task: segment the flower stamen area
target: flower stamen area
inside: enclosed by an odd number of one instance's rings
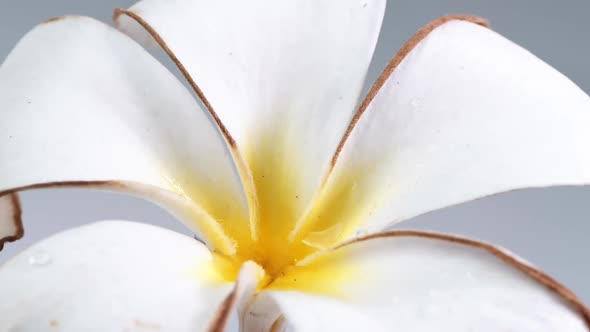
[[[351,278],[355,273],[344,264],[331,264],[331,269],[317,268],[315,264],[309,264],[306,258],[333,247],[351,234],[355,233],[359,214],[343,214],[343,207],[348,206],[358,193],[353,178],[326,192],[325,198],[317,199],[304,197],[298,185],[302,180],[292,168],[299,163],[289,159],[289,153],[278,153],[277,146],[282,146],[276,139],[259,139],[255,149],[246,150],[247,159],[256,188],[257,220],[251,221],[245,220],[229,222],[225,219],[221,223],[225,232],[235,244],[235,253],[231,255],[214,254],[215,271],[211,274],[215,280],[226,282],[234,282],[242,265],[250,260],[264,269],[265,275],[258,288],[284,289],[315,292],[336,295],[340,286],[336,281]],[[233,227],[232,225],[249,225],[254,222],[255,227]],[[250,233],[251,228],[256,230],[255,237]],[[311,210],[307,206],[309,201],[313,201]],[[229,213],[225,210],[225,215],[238,215]],[[292,151],[288,148],[280,151]]]

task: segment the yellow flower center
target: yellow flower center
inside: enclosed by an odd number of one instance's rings
[[[353,277],[353,271],[344,264],[336,263],[328,270],[309,263],[308,257],[323,249],[328,249],[354,234],[361,216],[358,209],[348,207],[358,206],[358,193],[355,187],[354,177],[330,186],[319,198],[303,197],[297,185],[303,180],[295,169],[297,162],[290,160],[293,150],[286,149],[282,150],[277,149],[281,144],[269,139],[260,139],[257,145],[245,150],[246,160],[252,174],[255,191],[255,207],[254,220],[238,220],[245,214],[234,207],[223,205],[223,193],[208,192],[209,197],[196,197],[197,189],[183,193],[188,197],[200,202],[215,221],[221,225],[222,233],[231,239],[236,252],[232,255],[214,254],[214,271],[209,271],[208,275],[213,279],[226,282],[234,282],[242,264],[247,261],[253,261],[263,268],[266,275],[260,286],[273,289],[287,289],[318,292],[334,295],[338,293],[339,282]],[[219,229],[210,228],[202,230],[209,240],[218,237]]]

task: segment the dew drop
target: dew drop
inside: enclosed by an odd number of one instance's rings
[[[49,254],[45,252],[37,252],[30,256],[29,255],[28,261],[31,266],[40,267],[45,266],[51,263],[51,258]]]
[[[421,106],[422,104],[422,99],[418,98],[412,98],[410,102],[411,107],[413,108],[417,108]]]

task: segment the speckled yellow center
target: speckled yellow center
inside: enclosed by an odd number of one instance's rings
[[[307,207],[301,205],[304,200],[298,189],[298,173],[293,168],[297,163],[290,160],[288,153],[277,153],[277,146],[281,143],[271,140],[260,140],[255,149],[246,150],[246,159],[253,177],[255,193],[256,220],[235,220],[245,215],[239,211],[231,211],[232,207],[227,205],[219,206],[221,200],[210,197],[206,200],[209,205],[204,207],[212,218],[218,221],[224,234],[232,240],[234,253],[230,255],[215,253],[213,270],[206,273],[209,279],[226,282],[234,282],[242,264],[247,261],[253,261],[263,268],[266,275],[260,284],[261,288],[305,291],[336,295],[345,280],[357,277],[352,269],[342,259],[332,262],[330,270],[319,268],[313,259],[305,259],[313,256],[320,251],[334,246],[355,232],[361,215],[350,208],[358,201],[358,193],[353,176],[333,184]],[[204,228],[203,232],[207,239],[214,239],[219,236],[219,229],[212,226]]]

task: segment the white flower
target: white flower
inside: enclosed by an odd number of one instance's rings
[[[173,60],[203,103],[204,109],[179,81],[132,39],[106,25],[86,17],[63,17],[40,24],[22,39],[0,68],[0,244],[22,237],[21,212],[16,193],[28,189],[59,186],[91,187],[141,195],[169,209],[207,244],[147,225],[124,222],[105,222],[74,229],[40,242],[0,268],[0,331],[223,331],[231,312],[238,310],[243,331],[410,331],[588,331],[590,313],[576,296],[533,266],[492,245],[447,235],[412,231],[382,232],[392,223],[450,205],[518,188],[590,184],[590,98],[568,79],[531,54],[487,28],[484,20],[462,16],[440,18],[419,31],[390,63],[362,103],[356,107],[377,38],[386,0],[166,0],[142,0],[128,11],[118,10],[115,15],[118,28],[140,42],[161,46]]]

